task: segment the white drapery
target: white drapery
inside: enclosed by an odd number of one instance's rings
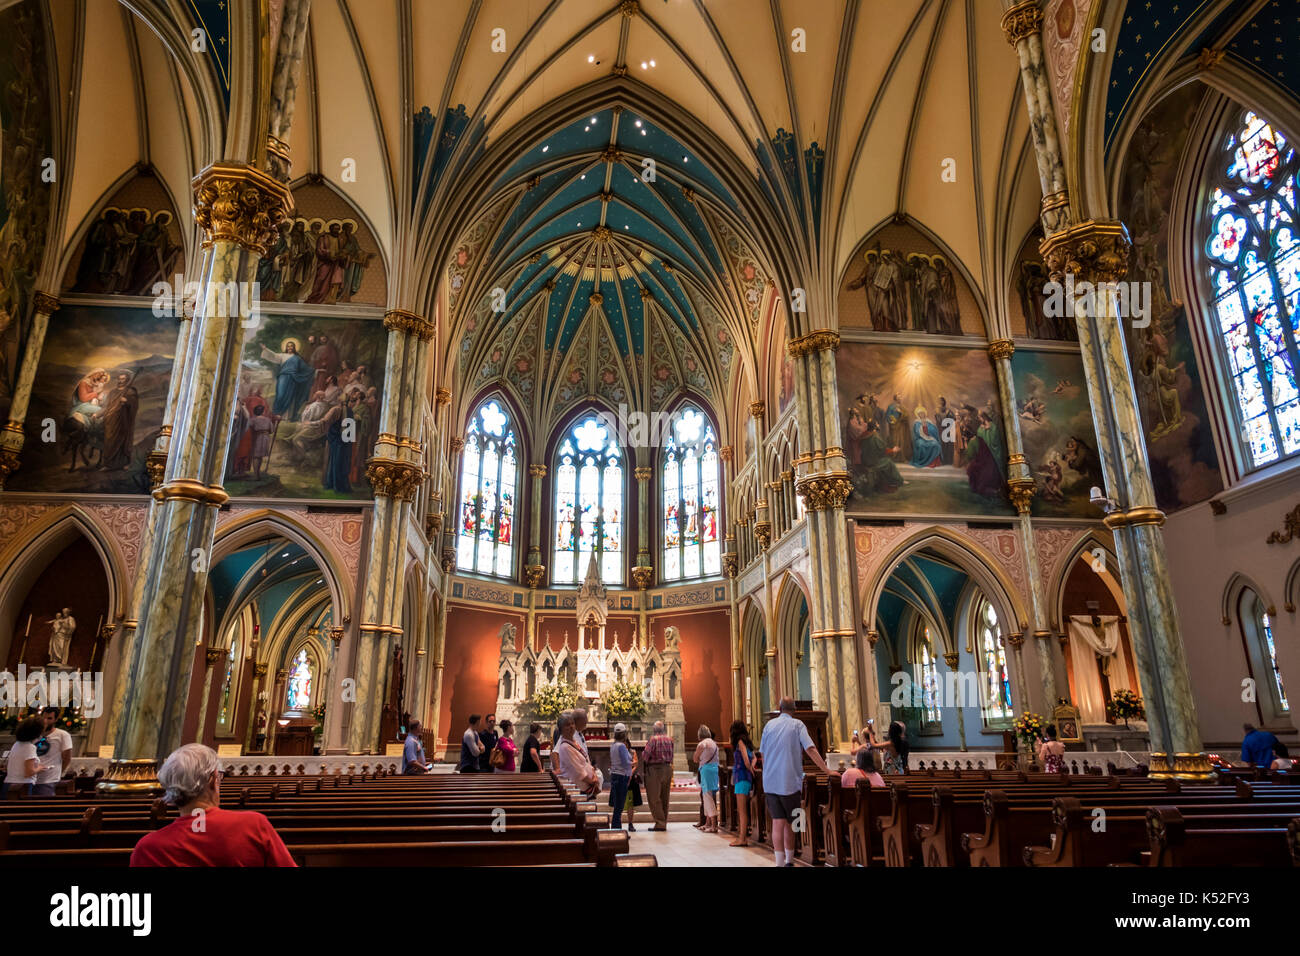
[[[1100,675],[1104,669],[1112,696],[1120,689],[1132,689],[1129,680],[1126,654],[1120,636],[1118,616],[1098,616],[1099,625],[1094,625],[1092,616],[1074,615],[1070,619],[1068,627],[1076,701],[1082,721],[1089,724],[1104,723],[1106,719],[1105,702]]]

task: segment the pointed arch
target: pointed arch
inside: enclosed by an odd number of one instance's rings
[[[890,577],[907,556],[928,549],[954,563],[983,589],[1001,619],[1016,623],[1019,633],[1028,629],[1030,617],[1023,598],[1013,582],[991,553],[975,542],[949,529],[935,526],[920,530],[897,544],[880,564],[875,579],[867,583],[862,593],[863,621],[865,627],[872,628],[878,611],[880,598]]]
[[[224,558],[249,544],[264,540],[270,534],[278,534],[299,545],[313,558],[324,578],[340,624],[351,620],[351,595],[340,583],[353,580],[346,570],[346,564],[331,545],[319,537],[315,532],[287,513],[268,509],[257,509],[243,513],[219,526],[216,532],[209,566],[213,567]]]
[[[1119,608],[1126,609],[1127,605],[1118,573],[1119,564],[1113,541],[1109,536],[1093,529],[1083,533],[1066,553],[1066,559],[1058,563],[1053,572],[1047,593],[1051,602],[1050,607],[1053,617],[1052,627],[1063,632],[1068,622],[1064,611],[1067,584],[1071,573],[1077,561],[1085,555],[1090,559],[1090,563]]]

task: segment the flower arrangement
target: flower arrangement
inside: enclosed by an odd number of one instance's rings
[[[1013,727],[1016,735],[1026,750],[1032,750],[1032,744],[1040,736],[1046,725],[1047,721],[1041,716],[1035,713],[1027,712],[1015,721]]]
[[[322,733],[324,729],[324,723],[326,711],[326,704],[323,702],[316,705],[311,711],[311,715],[316,723],[313,729],[313,733],[318,734]]]
[[[606,693],[601,702],[607,716],[614,720],[639,720],[645,716],[647,707],[642,688],[638,683],[620,680],[614,682]]]
[[[564,681],[558,680],[554,683],[538,686],[528,703],[536,716],[544,720],[553,720],[562,712],[575,706],[578,699],[578,691],[576,687]]]
[[[32,708],[22,709],[5,707],[0,709],[0,733],[12,733],[20,722],[32,716],[40,716],[41,712],[39,708]],[[55,727],[74,734],[83,730],[86,724],[86,720],[79,708],[68,707],[63,709],[58,715],[55,722]]]
[[[1123,720],[1127,727],[1129,719],[1142,719],[1146,716],[1142,699],[1131,690],[1122,689],[1115,692],[1107,705],[1107,714],[1113,720]]]

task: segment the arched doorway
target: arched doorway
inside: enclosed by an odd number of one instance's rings
[[[1108,707],[1118,691],[1129,690],[1141,697],[1142,690],[1131,642],[1122,591],[1111,570],[1116,566],[1115,558],[1098,543],[1090,542],[1076,554],[1063,578],[1060,601],[1061,624],[1064,637],[1062,644],[1071,702],[1079,708],[1082,724],[1094,726],[1117,722],[1108,714]]]
[[[742,621],[741,676],[742,716],[756,744],[760,737],[764,716],[772,707],[772,676],[769,672],[770,659],[766,655],[766,635],[761,612],[752,600],[746,606]]]

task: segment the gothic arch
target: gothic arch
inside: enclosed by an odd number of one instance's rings
[[[340,582],[353,580],[353,576],[347,573],[345,564],[334,548],[289,514],[268,509],[256,509],[242,514],[218,527],[214,537],[213,549],[209,567],[248,544],[263,540],[270,534],[278,534],[296,543],[313,558],[323,576],[335,609],[337,623],[344,625],[351,619],[351,596]]]
[[[977,543],[943,527],[931,527],[919,531],[895,545],[880,565],[874,581],[870,581],[862,593],[863,623],[867,629],[873,629],[880,599],[888,580],[902,560],[914,553],[929,549],[953,562],[981,587],[1001,618],[1009,623],[1014,621],[1021,632],[1028,628],[1030,619],[1024,596],[1020,594],[1005,571],[991,554]],[[1008,625],[1008,634],[1014,630]]]
[[[1258,585],[1253,579],[1241,572],[1234,572],[1228,579],[1221,597],[1221,622],[1223,626],[1230,626],[1234,623],[1240,624],[1239,615],[1239,607],[1242,594],[1247,590],[1254,591],[1271,617],[1277,615],[1276,607],[1269,593]]]
[[[14,632],[16,616],[29,590],[50,561],[79,535],[87,539],[98,554],[108,583],[109,603],[104,622],[113,623],[123,620],[130,610],[130,594],[126,562],[115,536],[79,505],[68,505],[49,511],[24,528],[0,553],[0,618],[0,624],[4,629],[0,639],[6,653]]]
[[[1300,588],[1300,560],[1297,560],[1288,572],[1284,583],[1283,594],[1285,610],[1289,613],[1295,613],[1298,599],[1297,589]]]
[[[1066,558],[1055,568],[1047,593],[1051,602],[1050,609],[1054,618],[1053,626],[1063,632],[1067,623],[1064,612],[1067,583],[1075,563],[1084,555],[1091,555],[1097,548],[1102,550],[1102,568],[1097,568],[1094,561],[1094,569],[1119,608],[1126,608],[1127,604],[1117,572],[1119,565],[1113,542],[1104,538],[1098,532],[1090,531],[1080,537],[1067,553]]]
[[[803,652],[803,633],[805,626],[809,626],[812,603],[805,585],[792,572],[786,571],[777,590],[773,623],[773,644],[777,653],[776,661],[781,674],[780,689],[783,696],[797,696],[798,670],[806,662],[800,659]],[[811,638],[807,652],[811,653]]]

